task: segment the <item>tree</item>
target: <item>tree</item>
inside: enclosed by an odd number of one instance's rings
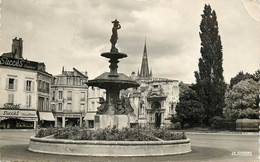
[[[258,112],[259,110],[258,105],[259,101],[258,96],[260,92],[259,88],[260,84],[255,81],[252,79],[248,79],[246,80],[240,81],[239,83],[233,86],[233,89],[226,94],[226,100],[225,98],[226,106],[223,112],[224,112],[224,116],[228,119],[235,120],[239,118],[258,118],[259,114]]]
[[[182,125],[187,124],[191,125],[190,126],[198,124],[200,124],[201,120],[203,117],[204,111],[202,107],[202,105],[198,100],[196,92],[193,90],[187,85],[182,82],[181,81],[179,85],[180,91],[180,95],[179,99],[180,101],[176,106],[177,117],[173,117],[172,122],[176,122],[178,121],[182,123]]]
[[[260,69],[258,69],[253,75],[255,81],[258,82],[260,81]]]
[[[233,86],[240,82],[240,81],[248,79],[253,79],[254,77],[254,76],[248,73],[245,73],[244,75],[243,71],[240,71],[235,77],[231,78],[230,83],[230,85],[229,85],[232,90]]]
[[[200,27],[201,32],[199,33],[201,41],[201,58],[199,58],[199,71],[195,71],[195,75],[197,87],[197,93],[199,100],[202,104],[205,111],[205,115],[208,115],[205,119],[205,124],[209,124],[208,121],[215,116],[222,116],[223,109],[224,105],[224,101],[226,85],[224,81],[222,64],[223,62],[222,46],[220,36],[218,30],[218,25],[216,13],[215,11],[211,9],[210,5],[205,5],[202,16]]]

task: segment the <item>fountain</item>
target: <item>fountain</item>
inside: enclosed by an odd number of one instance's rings
[[[112,45],[110,52],[106,52],[101,54],[101,56],[109,59],[110,67],[110,73],[106,72],[92,80],[89,80],[86,84],[89,86],[93,86],[101,88],[106,90],[106,101],[102,100],[101,105],[98,109],[97,114],[95,117],[95,128],[104,128],[108,126],[113,126],[115,125],[120,128],[129,126],[129,122],[135,122],[136,115],[132,112],[134,111],[130,105],[124,105],[119,97],[120,90],[135,87],[139,87],[138,83],[124,74],[117,72],[119,60],[120,59],[127,57],[127,54],[121,53],[118,50],[115,46],[118,38],[117,30],[121,28],[118,20],[112,21],[113,25],[112,31],[112,35],[110,41]]]
[[[86,140],[58,139],[54,138],[54,134],[53,135],[40,138],[34,136],[30,137],[30,142],[28,150],[33,152],[42,153],[62,155],[87,156],[138,156],[154,156],[171,155],[182,154],[191,152],[191,148],[190,139],[172,140],[166,141],[159,139],[152,141],[130,141]],[[124,74],[117,72],[118,65],[118,60],[127,57],[127,55],[119,52],[115,45],[117,41],[117,30],[121,28],[120,23],[116,20],[112,22],[114,26],[112,30],[113,33],[110,40],[112,44],[111,51],[101,54],[102,57],[109,58],[110,66],[110,73],[106,72],[92,80],[89,80],[86,84],[89,86],[95,86],[106,90],[106,101],[103,99],[100,100],[101,105],[98,109],[97,114],[95,117],[95,128],[103,128],[116,125],[118,128],[129,127],[129,123],[136,122],[136,116],[127,98],[119,98],[120,90],[139,86],[139,84]]]

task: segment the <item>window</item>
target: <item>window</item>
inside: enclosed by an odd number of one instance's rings
[[[76,80],[74,76],[73,78],[73,85],[77,84],[76,83]]]
[[[173,114],[174,113],[174,109],[175,105],[173,102],[170,106],[170,111],[169,109],[170,114]]]
[[[58,111],[62,111],[62,103],[58,103]]]
[[[80,111],[84,111],[85,109],[85,104],[80,104]]]
[[[38,109],[39,111],[43,111],[44,107],[44,97],[38,97]]]
[[[72,91],[68,91],[67,96],[67,100],[72,100]]]
[[[81,99],[79,100],[84,101],[85,101],[85,92],[81,92]]]
[[[63,92],[61,91],[57,92],[59,93],[59,99],[63,99]]]
[[[31,102],[32,98],[31,100],[31,95],[27,95],[26,98],[26,105],[27,107],[31,107]]]
[[[13,104],[14,102],[14,94],[10,93],[12,94],[8,94],[8,103]]]
[[[49,93],[49,83],[46,83],[46,93]]]
[[[52,94],[52,101],[55,101],[55,91],[53,91]]]
[[[56,107],[55,104],[51,104],[51,110],[54,111],[55,111]]]
[[[9,78],[8,87],[8,89],[13,90],[14,90],[15,79],[11,78]]]
[[[25,89],[27,92],[31,92],[32,90],[32,81],[28,80],[27,79],[25,87],[27,88]]]
[[[90,128],[94,128],[94,120],[88,120],[88,127]]]
[[[140,108],[140,114],[143,115],[144,115],[144,108],[145,110],[144,105],[143,103]]]
[[[46,98],[46,110],[49,111],[49,98]]]
[[[93,108],[89,110],[95,110],[95,102],[92,102],[92,107],[90,108]]]
[[[72,110],[72,104],[71,103],[67,103],[67,110]]]
[[[96,88],[92,87],[92,96],[95,97],[95,89]]]

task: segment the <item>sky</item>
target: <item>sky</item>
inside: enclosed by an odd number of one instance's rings
[[[0,0],[1,11],[0,44],[0,54],[11,51],[12,40],[16,37],[23,38],[23,57],[33,61],[45,62],[47,72],[55,75],[60,74],[63,66],[69,71],[75,68],[83,72],[88,71],[89,79],[93,79],[109,69],[109,64],[107,59],[100,56],[101,53],[110,51],[111,45],[109,41],[111,34],[112,25],[111,21],[118,19],[122,27],[118,32],[118,40],[116,46],[120,52],[128,54],[127,58],[120,60],[118,72],[129,75],[133,72],[140,71],[145,39],[146,39],[149,66],[152,70],[154,77],[159,77],[177,80],[187,83],[195,83],[194,71],[198,70],[198,60],[201,56],[200,49],[199,27],[203,10],[205,4],[210,4],[212,9],[216,11],[220,34],[223,47],[223,58],[224,78],[227,83],[240,71],[252,73],[259,69],[260,57],[260,4],[259,0],[168,0],[77,0],[22,0]]]

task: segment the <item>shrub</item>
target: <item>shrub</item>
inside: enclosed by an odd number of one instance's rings
[[[127,128],[119,129],[115,127],[112,128],[108,127],[104,129],[88,130],[86,128],[72,127],[68,127],[64,128],[43,128],[38,131],[36,135],[36,137],[44,137],[49,135],[54,134],[54,138],[59,139],[85,140],[97,140],[118,141],[154,141],[159,140],[156,138],[159,138],[165,140],[175,140],[186,139],[185,133],[183,132],[174,132],[170,131],[165,128],[159,129],[135,128]]]
[[[175,129],[181,129],[181,124],[182,123],[178,122],[176,123],[175,123],[174,127],[175,125]]]
[[[57,128],[49,127],[51,128],[39,128],[36,132],[36,137],[40,138],[55,134],[57,132]]]
[[[217,116],[213,117],[213,118],[209,120],[209,122],[211,126],[211,128],[218,129],[223,128],[223,125],[224,119],[218,116]]]
[[[190,127],[189,124],[184,124],[184,128],[189,128]]]

